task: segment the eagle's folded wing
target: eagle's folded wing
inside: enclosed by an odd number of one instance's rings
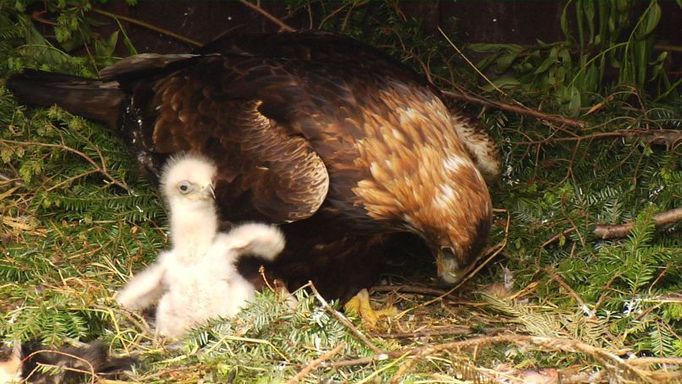
[[[258,94],[241,92],[233,86],[248,80],[239,69],[226,66],[222,58],[209,56],[201,59],[191,58],[194,64],[132,89],[136,104],[140,106],[138,128],[146,149],[152,153],[170,154],[182,151],[202,153],[213,159],[218,167],[216,198],[222,203],[222,208],[230,210],[228,217],[243,220],[263,219],[272,222],[288,222],[306,219],[314,214],[325,199],[329,186],[329,177],[324,163],[305,138],[297,132],[293,132],[286,123],[267,116],[262,112],[263,104]],[[288,81],[285,76],[278,75],[270,84]],[[153,57],[154,62],[160,62],[159,57]],[[142,65],[136,62],[137,69]]]

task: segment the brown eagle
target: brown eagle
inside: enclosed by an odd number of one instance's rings
[[[499,173],[498,154],[493,142],[467,118],[445,106],[436,89],[399,62],[355,40],[332,34],[308,32],[229,36],[218,39],[193,54],[143,54],[130,57],[102,71],[98,80],[33,71],[13,76],[7,85],[20,100],[39,105],[58,104],[69,111],[104,123],[118,132],[143,165],[157,173],[168,156],[181,151],[198,152],[217,163],[216,197],[222,219],[231,222],[259,220],[280,224],[288,240],[284,254],[266,269],[293,287],[311,280],[329,297],[345,297],[372,283],[385,262],[385,246],[394,233],[408,232],[420,236],[436,257],[438,275],[444,282],[455,283],[466,266],[482,251],[491,223],[491,198],[484,178],[494,179]]]

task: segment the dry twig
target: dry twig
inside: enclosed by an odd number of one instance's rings
[[[383,338],[403,339],[408,338],[433,337],[434,336],[458,336],[471,334],[473,331],[470,327],[462,326],[455,326],[451,327],[447,327],[442,329],[422,330],[411,332],[378,333],[372,334],[373,336]]]
[[[470,102],[489,106],[508,111],[531,116],[539,119],[582,128],[586,123],[569,119],[562,116],[554,115],[550,115],[527,107],[519,102],[514,100],[516,105],[508,104],[494,101],[486,100],[472,96],[458,88],[459,93],[442,91],[443,95],[464,100]],[[439,26],[438,29],[441,34],[455,51],[490,85],[497,91],[504,96],[509,96],[493,82],[472,63],[448,37]]]
[[[345,347],[345,343],[341,343],[329,351],[325,353],[318,358],[312,361],[308,364],[300,371],[294,376],[284,384],[292,384],[297,383],[307,375],[313,370],[319,366],[325,361],[329,359],[341,351]]]
[[[590,309],[583,299],[573,289],[551,268],[545,268],[545,272],[549,275],[550,278],[556,282],[565,290],[568,295],[572,297],[582,310],[585,313],[592,317],[594,316],[594,311]]]
[[[38,10],[31,13],[31,19],[36,21],[40,23],[52,26],[56,26],[59,24],[58,23],[47,19],[43,17],[47,12],[46,10]]]
[[[281,30],[288,32],[295,32],[296,30],[271,14],[259,6],[252,3],[246,0],[240,0],[240,3],[255,11],[259,13],[275,24],[279,26]]]
[[[509,96],[492,81],[480,70],[473,64],[452,41],[443,30],[439,26],[437,29],[449,44],[467,63],[472,68],[491,86],[498,92],[505,96]],[[519,102],[516,103],[520,104]]]
[[[609,132],[599,132],[581,136],[557,137],[548,137],[540,140],[536,140],[517,142],[513,142],[512,144],[528,145],[547,144],[552,142],[581,141],[597,139],[602,139],[626,137],[640,137],[645,142],[657,144],[665,143],[668,147],[673,147],[678,144],[673,141],[675,134],[679,135],[679,131],[671,130],[664,130],[631,129],[627,130],[617,130]]]
[[[203,46],[203,43],[184,36],[178,34],[166,29],[126,16],[113,13],[99,9],[93,7],[92,12],[117,20],[122,20],[141,27],[173,38],[184,43],[198,47]]]
[[[571,233],[577,229],[575,227],[571,227],[557,234],[546,241],[540,246],[540,248],[544,248],[549,245]]]
[[[586,124],[582,121],[571,119],[558,115],[549,114],[523,106],[500,102],[474,96],[458,88],[457,92],[447,91],[440,91],[446,96],[451,98],[465,101],[471,103],[490,107],[506,111],[528,116],[538,119],[579,128],[583,128]]]
[[[467,348],[476,348],[485,345],[504,343],[511,343],[519,345],[531,346],[544,351],[556,351],[582,353],[590,356],[605,367],[611,373],[620,378],[624,375],[644,383],[658,383],[659,372],[645,370],[637,366],[648,365],[658,363],[648,358],[644,363],[638,363],[638,358],[626,360],[619,357],[611,351],[571,339],[522,335],[512,335],[481,336],[480,337],[434,345],[403,349],[368,357],[322,364],[326,367],[339,367],[368,364],[383,360],[405,356],[412,357],[411,361],[407,363],[408,367],[401,369],[402,373],[406,373],[409,367],[424,357],[440,353],[445,351],[460,350]],[[679,379],[680,373],[672,373],[676,375]]]
[[[81,357],[63,351],[44,349],[42,349],[37,351],[33,352],[28,356],[24,357],[24,361],[27,360],[36,355],[39,355],[43,353],[51,353],[61,355],[78,361],[86,364],[88,371],[66,366],[59,366],[58,368],[62,370],[67,371],[89,375],[90,379],[90,383],[95,384],[97,376],[94,368],[90,361]],[[29,382],[32,375],[40,370],[42,366],[46,366],[53,367],[50,365],[38,364],[30,374],[23,378],[27,382]]]
[[[318,300],[329,313],[345,326],[358,338],[362,341],[374,352],[378,354],[382,354],[384,352],[375,345],[361,332],[342,314],[331,307],[328,303],[321,295],[317,290],[311,280],[305,285],[310,288],[313,293]]]
[[[379,292],[387,292],[411,294],[440,297],[447,300],[451,304],[459,304],[476,305],[476,303],[465,301],[460,297],[451,292],[433,288],[424,287],[413,285],[378,285],[370,288],[370,293]]]
[[[601,224],[596,226],[594,230],[594,234],[601,239],[610,239],[627,237],[634,227],[634,222],[628,222],[628,223],[617,225],[611,225]],[[680,207],[654,215],[653,220],[655,225],[658,229],[682,220],[682,207]]]

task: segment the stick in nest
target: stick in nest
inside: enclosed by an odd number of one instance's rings
[[[617,225],[611,225],[601,224],[596,226],[593,232],[596,236],[602,239],[611,239],[627,237],[634,227],[634,222],[628,222],[628,223]],[[671,210],[654,215],[653,219],[656,227],[658,229],[677,222],[682,221],[682,206]]]
[[[381,354],[384,352],[375,345],[361,332],[344,316],[329,305],[328,303],[321,295],[317,290],[311,280],[306,286],[309,286],[314,295],[327,311],[345,326],[359,339],[364,342],[367,347],[377,354]]]
[[[345,343],[340,343],[335,347],[309,363],[300,371],[294,376],[284,384],[292,384],[300,382],[301,380],[313,370],[319,366],[325,361],[329,359],[341,351],[345,347]]]
[[[339,367],[368,364],[379,361],[402,356],[412,357],[399,371],[404,375],[418,361],[426,357],[447,351],[458,351],[463,349],[493,344],[508,343],[530,346],[537,350],[546,351],[558,351],[587,354],[604,366],[610,374],[619,379],[627,378],[636,378],[637,382],[650,383],[657,383],[656,377],[660,372],[640,368],[639,366],[654,364],[658,362],[647,357],[645,364],[637,363],[638,358],[625,360],[608,350],[590,345],[576,340],[561,338],[508,334],[504,335],[477,337],[464,340],[392,351],[383,354],[362,358],[326,363],[322,365],[326,367]]]
[[[241,3],[251,9],[259,13],[272,22],[279,26],[283,31],[290,32],[295,32],[296,30],[271,14],[259,6],[250,2],[246,0],[240,0],[240,4]]]
[[[578,128],[582,128],[586,125],[585,122],[564,117],[559,115],[549,114],[537,110],[522,106],[496,101],[474,96],[460,89],[456,92],[448,91],[441,91],[442,94],[450,98],[462,100],[474,104],[485,106],[532,117],[536,119],[562,124]]]

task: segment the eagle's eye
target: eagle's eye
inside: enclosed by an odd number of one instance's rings
[[[453,248],[448,246],[445,246],[441,247],[441,252],[444,256],[449,257],[454,259],[455,257],[455,253]]]
[[[186,194],[192,191],[192,186],[190,182],[185,180],[183,181],[181,181],[178,185],[178,190],[179,190],[181,194]]]

